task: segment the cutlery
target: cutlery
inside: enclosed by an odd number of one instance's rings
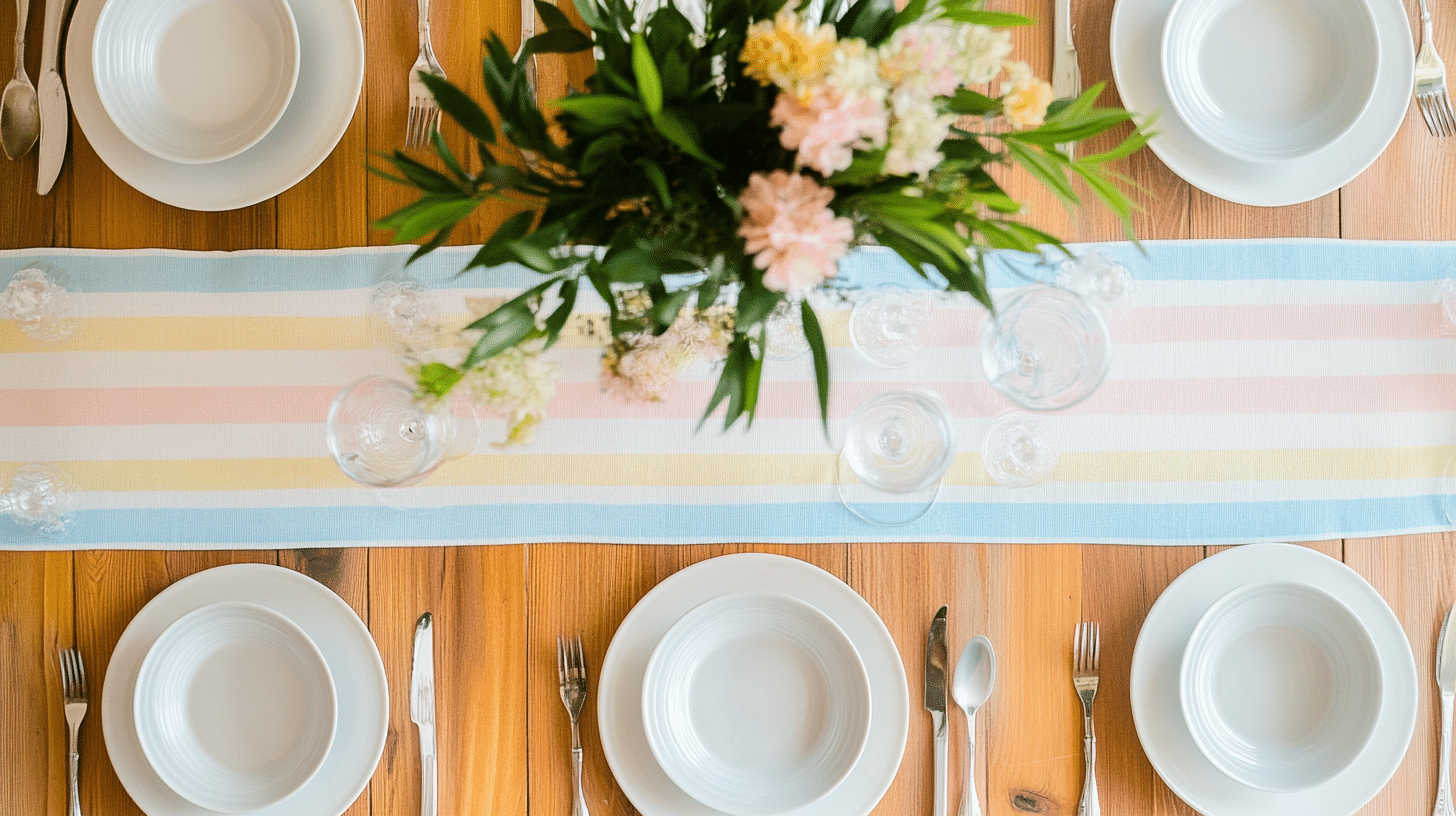
[[[965,776],[965,788],[958,812],[960,816],[981,816],[981,808],[976,792],[974,770],[975,740],[975,715],[988,699],[993,689],[996,673],[995,655],[990,640],[983,636],[976,636],[965,646],[958,660],[953,677],[952,693],[955,701],[965,714],[967,725],[967,751],[964,764]]]
[[[0,145],[8,159],[18,159],[30,150],[37,138],[40,126],[40,121],[36,91],[24,69],[25,37],[30,0],[16,0],[17,15],[15,42],[15,70],[13,78],[5,87],[0,97]]]
[[[934,767],[933,816],[946,816],[947,808],[947,755],[948,741],[946,672],[948,660],[946,641],[946,623],[947,607],[942,606],[931,621],[924,658],[924,706],[931,713],[933,727]]]
[[[1456,612],[1456,605],[1452,605],[1442,624],[1438,638],[1435,673],[1441,701],[1441,736],[1437,794],[1433,812],[1434,816],[1453,816],[1453,806],[1450,783],[1450,756],[1452,725],[1453,702],[1456,698],[1456,628],[1451,625]]]
[[[81,816],[78,790],[79,754],[78,737],[80,727],[88,708],[88,694],[83,662],[79,653],[75,648],[60,650],[59,657],[63,690],[64,714],[69,728],[68,751],[68,816]]]
[[[1073,41],[1073,27],[1071,17],[1071,0],[1055,0],[1054,15],[1054,45],[1052,75],[1051,79],[1054,97],[1058,99],[1076,98],[1081,92],[1081,80],[1077,54]],[[1069,158],[1073,156],[1074,142],[1060,146]]]
[[[1074,687],[1081,701],[1084,713],[1084,757],[1085,761],[1084,784],[1076,816],[1100,816],[1100,804],[1096,788],[1095,765],[1096,742],[1093,728],[1092,705],[1099,686],[1100,626],[1094,622],[1083,621],[1077,625],[1074,635],[1073,656],[1074,663],[1073,674]]]
[[[435,816],[437,809],[437,779],[435,725],[435,696],[432,631],[432,614],[426,611],[418,620],[415,629],[414,656],[411,679],[410,718],[419,728],[421,759],[421,816]]]
[[[429,17],[429,0],[418,0],[418,21],[419,55],[410,70],[408,81],[410,103],[407,126],[406,149],[420,148],[430,143],[433,134],[438,128],[440,110],[430,90],[420,78],[420,73],[427,73],[443,79],[445,75],[434,54],[430,38]]]
[[[63,22],[71,0],[46,0],[39,82],[39,163],[37,193],[43,195],[50,192],[59,174],[67,148],[70,118],[69,105],[64,84],[59,72],[58,64]]]
[[[1456,130],[1456,117],[1453,113],[1446,87],[1446,70],[1444,64],[1435,51],[1433,44],[1431,17],[1425,0],[1420,0],[1422,31],[1421,45],[1417,55],[1415,70],[1415,90],[1416,98],[1429,131],[1436,136],[1451,136]]]
[[[588,694],[588,675],[580,636],[567,641],[558,636],[557,649],[560,696],[570,718],[572,745],[573,802],[571,816],[589,816],[582,783],[583,748],[580,737],[579,718]]]

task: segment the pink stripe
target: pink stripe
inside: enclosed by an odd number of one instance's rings
[[[1108,380],[1090,399],[1062,413],[1084,416],[1314,413],[1347,414],[1449,411],[1451,393],[1456,392],[1456,375],[1393,375],[1389,376],[1128,380]],[[334,386],[301,387],[48,389],[0,389],[0,427],[83,425],[322,423],[338,388]],[[699,418],[712,393],[713,382],[676,383],[662,403],[624,403],[602,392],[596,383],[558,383],[556,399],[547,407],[548,418],[675,420]],[[764,419],[800,419],[818,416],[817,396],[812,382],[768,382],[764,383],[757,417]],[[955,417],[989,417],[1015,406],[984,382],[935,383],[929,388],[943,396]],[[873,382],[837,382],[831,388],[830,416],[842,419],[864,400],[885,390],[919,388],[915,383]]]
[[[94,388],[58,389],[0,389],[0,426],[136,425],[151,424],[243,424],[321,422],[326,418],[329,405],[339,389],[334,386],[302,386],[298,387]]]
[[[1113,335],[1116,343],[1151,343],[1245,340],[1428,339],[1441,337],[1444,320],[1439,305],[1433,303],[1392,305],[1248,305],[1153,307],[1133,309],[1113,318]]]

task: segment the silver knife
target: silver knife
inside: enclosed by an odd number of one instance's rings
[[[1437,794],[1433,812],[1434,816],[1453,816],[1453,806],[1450,781],[1450,756],[1452,725],[1453,701],[1456,697],[1456,627],[1452,626],[1453,616],[1456,616],[1456,605],[1453,605],[1442,624],[1438,638],[1436,657],[1436,678],[1441,701],[1441,736]]]
[[[421,752],[421,816],[435,816],[437,809],[437,786],[435,720],[435,694],[432,633],[432,615],[427,611],[418,620],[415,631],[414,656],[411,680],[410,715],[412,721],[418,726]]]
[[[924,660],[924,706],[931,713],[934,732],[934,777],[933,816],[947,816],[947,759],[948,737],[946,672],[948,659],[946,640],[946,623],[947,607],[942,606],[933,619],[930,625]]]
[[[1071,0],[1055,0],[1054,15],[1054,46],[1051,81],[1054,97],[1058,99],[1076,98],[1081,92],[1081,80],[1077,54],[1073,41],[1073,27],[1071,17]],[[1070,158],[1073,152],[1073,144],[1061,145]]]
[[[43,195],[50,192],[59,174],[66,153],[69,135],[70,113],[66,91],[59,70],[59,54],[64,20],[71,0],[46,0],[40,72],[37,83],[40,123],[37,193]]]

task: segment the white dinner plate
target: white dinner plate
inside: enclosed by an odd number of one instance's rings
[[[204,164],[180,164],[161,159],[136,146],[116,127],[101,104],[93,76],[92,43],[103,0],[78,0],[68,29],[66,49],[66,82],[77,122],[101,160],[124,181],[142,193],[164,203],[190,210],[217,211],[246,207],[285,192],[315,170],[331,153],[353,118],[362,87],[364,60],[362,31],[354,0],[310,0],[291,4],[299,39],[299,66],[296,86],[287,110],[267,135],[250,148],[226,160]]]
[[[1353,569],[1315,550],[1287,544],[1249,544],[1226,550],[1197,563],[1172,582],[1149,612],[1138,637],[1131,668],[1130,695],[1137,733],[1150,762],[1172,791],[1204,816],[1288,816],[1293,813],[1338,816],[1354,813],[1382,789],[1396,770],[1409,747],[1417,712],[1418,691],[1413,654],[1401,624],[1379,593]],[[1237,783],[1211,765],[1194,744],[1180,709],[1179,671],[1183,650],[1199,618],[1218,598],[1239,585],[1260,580],[1299,580],[1337,596],[1361,619],[1375,642],[1383,674],[1381,712],[1372,737],[1354,762],[1331,780],[1307,790],[1285,793],[1263,791]]]
[[[601,671],[598,719],[603,751],[620,787],[642,816],[718,816],[722,813],[696,800],[675,786],[655,760],[643,729],[642,692],[646,666],[659,640],[681,616],[706,600],[732,592],[775,592],[795,597],[818,608],[843,629],[860,655],[869,678],[872,707],[870,730],[865,749],[850,776],[824,798],[791,812],[796,816],[863,816],[873,809],[893,781],[903,756],[908,728],[909,698],[905,674],[897,646],[874,609],[847,585],[828,572],[798,559],[762,553],[740,553],[705,560],[673,574],[648,592],[627,615],[613,637]]]
[[[1369,0],[1379,43],[1379,68],[1372,99],[1357,123],[1326,148],[1296,159],[1277,162],[1248,162],[1233,157],[1204,142],[1175,112],[1165,86],[1161,66],[1163,28],[1174,0],[1116,0],[1111,23],[1111,49],[1113,73],[1124,108],[1141,115],[1160,114],[1152,129],[1159,133],[1148,143],[1156,155],[1175,173],[1199,189],[1232,202],[1260,206],[1282,206],[1315,199],[1341,187],[1364,171],[1384,150],[1401,125],[1411,99],[1414,77],[1414,46],[1406,14],[1400,0]]]
[[[106,672],[101,714],[107,750],[118,777],[129,795],[148,816],[215,816],[214,812],[188,802],[168,787],[148,764],[138,741],[133,711],[138,671],[152,644],[169,625],[195,609],[220,601],[242,601],[267,607],[291,619],[316,644],[334,678],[338,715],[334,741],[321,769],[300,790],[278,804],[252,812],[251,816],[339,816],[356,800],[372,776],[382,754],[388,723],[388,689],[381,658],[370,632],[350,606],[327,587],[295,571],[267,564],[236,564],[214,568],[188,576],[163,590],[137,613],[119,639]]]
[[[873,712],[869,684],[862,660],[842,628],[812,605],[782,593],[734,592],[704,602],[677,620],[659,642],[646,667],[642,695],[645,728],[650,746],[661,767],[680,788],[708,806],[740,816],[768,816],[798,809],[828,794],[849,775],[864,748]]]

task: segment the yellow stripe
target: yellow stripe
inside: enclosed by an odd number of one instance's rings
[[[833,484],[838,457],[834,454],[727,454],[715,455],[589,454],[493,455],[485,453],[447,462],[425,482],[431,486],[561,485],[602,487],[804,485]],[[1456,448],[1444,446],[1424,448],[1238,451],[1064,453],[1055,474],[1055,480],[1100,483],[1133,482],[1240,482],[1374,480],[1437,477]],[[269,458],[261,459],[89,461],[57,462],[75,478],[79,489],[101,491],[222,491],[341,488],[354,485],[329,458]],[[993,485],[976,452],[960,453],[946,477],[946,484],[962,486]],[[0,462],[0,474],[22,466],[24,462]]]

